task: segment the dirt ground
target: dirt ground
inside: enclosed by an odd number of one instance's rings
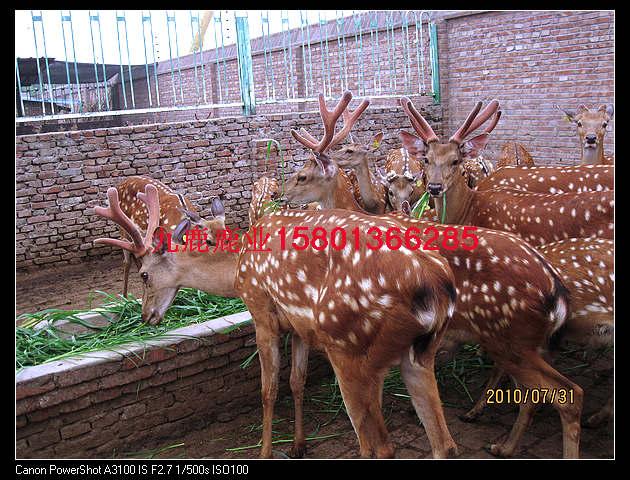
[[[118,294],[122,287],[121,257],[115,256],[77,266],[59,267],[34,273],[17,275],[16,296],[16,314],[55,307],[72,309],[88,307],[90,300],[90,292],[96,289]],[[259,451],[261,408],[256,408],[234,421],[224,423],[218,422],[180,437],[165,440],[161,448],[145,452],[119,452],[118,457],[150,458],[257,458]],[[516,405],[490,405],[476,423],[466,423],[457,418],[473,404],[454,377],[446,375],[440,390],[449,429],[459,449],[459,458],[495,458],[484,449],[488,444],[495,443],[508,433],[516,417]],[[306,458],[358,458],[358,443],[348,417],[343,410],[338,410],[338,400],[333,406],[322,403],[331,399],[331,380],[307,383],[305,409],[305,430],[308,436],[317,438],[307,442],[308,448]],[[613,394],[613,376],[609,368],[612,352],[585,362],[582,352],[565,352],[557,357],[556,367],[585,389],[584,417],[594,412]],[[408,398],[399,393],[386,392],[383,399],[383,411],[398,458],[426,458],[431,456],[429,442]],[[562,458],[562,434],[559,416],[551,406],[545,405],[540,408],[517,450],[515,458]],[[582,428],[581,458],[612,458],[614,454],[613,421],[594,429]],[[280,442],[273,446],[276,458],[286,458],[293,428],[293,409],[291,397],[278,398],[275,411],[275,436]],[[481,373],[471,378],[467,386],[470,396],[475,399],[481,394],[486,377]],[[138,296],[141,292],[140,279],[132,266],[130,291]],[[93,294],[93,305],[99,303],[99,295]],[[506,382],[504,388],[512,387]]]

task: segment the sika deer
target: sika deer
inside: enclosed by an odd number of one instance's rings
[[[568,121],[576,124],[578,137],[580,142],[581,150],[581,156],[580,165],[587,165],[602,164],[607,165],[614,164],[614,157],[604,155],[604,138],[607,127],[613,116],[614,110],[613,105],[601,105],[597,111],[591,111],[585,105],[581,104],[575,113],[558,108],[564,113]]]
[[[441,217],[443,208],[442,195],[446,196],[445,223],[463,225],[473,225],[513,232],[534,245],[541,245],[566,238],[594,236],[612,238],[614,226],[613,222],[614,192],[567,193],[554,195],[524,192],[505,188],[482,191],[471,190],[458,173],[458,165],[467,157],[476,157],[488,142],[490,133],[496,124],[500,114],[498,101],[494,100],[480,113],[481,101],[477,104],[464,123],[449,140],[448,144],[441,144],[428,123],[413,106],[407,99],[413,127],[420,136],[405,146],[412,153],[425,156],[425,172],[427,179],[427,189],[433,197],[441,199],[436,202],[436,211]],[[467,141],[464,138],[491,118],[490,124],[483,133]]]
[[[452,312],[455,295],[452,273],[446,261],[438,254],[402,249],[385,257],[375,255],[365,246],[368,238],[364,232],[372,225],[384,229],[397,225],[394,221],[353,214],[340,210],[317,212],[279,211],[260,219],[253,227],[269,228],[321,227],[329,231],[336,227],[351,230],[356,227],[362,232],[360,236],[361,247],[355,251],[349,244],[342,250],[331,249],[329,243],[316,250],[283,250],[278,236],[271,236],[268,252],[241,252],[237,273],[236,286],[254,319],[261,366],[262,394],[264,414],[261,457],[270,457],[273,408],[278,388],[279,342],[282,332],[293,331],[293,342],[291,386],[297,402],[301,403],[309,347],[325,351],[335,371],[347,411],[359,440],[361,456],[392,457],[394,453],[381,413],[382,388],[384,377],[391,366],[398,364],[417,412],[426,428],[435,459],[456,454],[456,446],[447,429],[434,375],[435,352],[447,325],[448,312]],[[296,415],[296,448],[303,451],[303,431],[297,431],[301,415]],[[293,242],[293,235],[287,237],[287,242]]]
[[[572,238],[539,247],[539,250],[551,264],[559,270],[563,279],[569,290],[571,298],[571,314],[567,321],[555,334],[554,344],[564,341],[574,342],[590,350],[605,346],[613,347],[614,337],[614,284],[613,241],[604,239],[580,239]],[[474,421],[480,416],[487,403],[487,391],[496,389],[505,373],[499,368],[495,368],[485,388],[482,396],[471,410],[459,418],[466,421]],[[584,422],[584,426],[595,427],[613,415],[613,397],[607,403],[596,413],[592,415]],[[496,445],[491,446],[491,452],[504,456],[512,455],[524,430],[518,430],[500,447]],[[530,422],[533,408],[526,410],[529,416],[523,418],[521,424],[525,425]]]
[[[579,165],[575,166],[552,166],[518,167],[508,166],[498,169],[490,176],[479,183],[477,187],[478,191],[488,190],[500,187],[507,187],[534,193],[548,193],[552,194],[608,191],[614,189],[614,165]]]
[[[541,356],[549,338],[564,322],[568,314],[568,294],[558,274],[534,248],[513,234],[476,227],[479,246],[471,251],[464,248],[452,249],[452,245],[436,245],[454,271],[458,302],[447,336],[460,342],[465,340],[480,343],[494,361],[505,368],[526,388],[556,388],[573,389],[575,402],[570,404],[553,403],[562,418],[564,457],[578,457],[579,447],[581,401],[582,391],[580,387],[560,374],[545,362]],[[285,195],[290,202],[320,201],[323,208],[343,208],[360,211],[354,197],[344,186],[343,173],[326,154],[314,152],[315,158],[286,181]],[[369,217],[375,221],[387,218],[394,221],[402,228],[419,228],[421,243],[425,245],[431,236],[430,228],[443,235],[448,226],[407,218],[400,214]],[[389,256],[389,250],[379,254]]]
[[[144,237],[136,223],[129,218],[123,210],[117,189],[112,187],[107,190],[109,208],[95,207],[95,214],[113,220],[132,241],[106,238],[95,239],[95,243],[112,245],[132,254],[141,261],[140,275],[143,281],[142,320],[152,325],[160,323],[175,297],[180,287],[190,287],[228,297],[237,297],[233,284],[237,258],[235,254],[223,251],[211,252],[204,252],[189,249],[172,252],[167,251],[167,244],[159,235],[161,207],[157,187],[151,183],[146,183],[144,192],[137,193],[138,200],[143,203],[127,201],[135,208],[134,212],[145,212],[146,230]],[[223,206],[219,198],[212,200],[211,209],[215,218],[207,223],[210,231],[208,237],[216,240],[225,227]],[[180,238],[191,227],[181,226],[175,229]]]
[[[121,200],[120,205],[123,212],[141,229],[146,229],[148,220],[147,210],[137,198],[137,194],[144,191],[146,185],[150,184],[155,186],[158,190],[160,203],[159,220],[159,225],[173,232],[173,237],[177,243],[183,243],[182,238],[183,233],[192,227],[209,229],[209,238],[212,242],[214,230],[222,228],[221,219],[204,220],[199,216],[195,207],[188,199],[157,180],[142,176],[131,176],[120,183],[117,187],[118,195]],[[131,256],[129,250],[123,249],[123,296],[127,297],[130,260]],[[141,265],[138,256],[134,255],[133,258],[139,270]],[[124,238],[129,239],[124,229],[120,229],[120,235]]]

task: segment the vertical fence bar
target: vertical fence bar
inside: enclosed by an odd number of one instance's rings
[[[168,12],[166,12],[167,27],[167,31],[169,48],[169,57],[170,67],[171,79],[173,94],[173,105],[174,107],[177,103],[176,91],[175,84],[173,63],[173,58],[171,42],[170,24],[174,19],[174,15],[173,17],[169,16]]]
[[[74,33],[72,15],[69,9],[68,14],[70,25],[70,30],[72,45],[73,56],[74,64],[75,82],[77,87],[77,91],[79,106],[79,112],[83,112],[83,104],[81,91],[78,72],[78,67],[76,53],[74,37]]]
[[[213,17],[214,23],[214,35],[215,45],[216,63],[217,81],[219,96],[219,102],[222,103],[222,87],[221,82],[220,67],[218,49],[217,30],[217,26],[222,26],[221,17],[222,19],[222,14],[220,11],[219,17]],[[221,35],[222,37],[222,30]]]
[[[197,20],[198,32],[199,44],[200,60],[202,81],[203,101],[205,103],[207,103],[207,98],[205,78],[205,71],[203,59],[203,36],[205,36],[205,30],[202,36],[201,30],[200,19],[200,13],[201,12],[197,11]]]
[[[363,68],[364,70],[363,55],[362,28],[362,20],[361,15],[355,13],[354,17],[355,35],[355,45],[359,44],[358,45],[358,59],[359,63],[358,70],[357,82],[358,86],[357,88],[359,95],[365,95],[365,90]]]
[[[70,71],[68,61],[68,57],[66,40],[65,25],[65,21],[69,20],[69,16],[64,16],[62,11],[60,9],[60,18],[62,33],[64,52],[65,63],[67,83],[68,93],[70,96],[70,100],[71,112],[75,113],[74,94],[73,89],[71,85],[70,78]]]
[[[374,91],[380,95],[382,90],[381,71],[379,40],[379,31],[378,27],[379,21],[378,12],[375,12],[373,17],[370,20],[370,41],[372,45],[372,68],[374,68],[374,62],[377,66],[377,74],[373,78]],[[378,49],[379,53],[375,53]]]
[[[237,56],[239,76],[241,99],[243,103],[243,114],[248,116],[256,113],[254,84],[253,81],[253,71],[250,39],[249,32],[248,20],[247,16],[240,16],[235,13],[235,21],[237,40]]]
[[[328,28],[327,21],[321,19],[321,12],[318,12],[318,16],[320,32],[320,45],[322,64],[322,69],[323,91],[324,95],[328,97],[332,97],[332,89],[330,69],[330,63],[328,41]],[[325,49],[324,46],[324,37],[322,34],[322,29],[325,34]],[[328,84],[328,91],[326,94],[326,80]]]
[[[349,88],[348,75],[346,57],[345,35],[343,11],[341,12],[341,16],[340,18],[337,10],[336,12],[336,19],[338,51],[338,57],[340,68],[341,92],[342,92]],[[345,78],[345,85],[344,82],[344,76]]]
[[[89,14],[89,18],[90,32],[92,49],[93,57],[93,62],[95,75],[97,95],[97,100],[99,107],[101,102],[100,97],[100,87],[98,73],[98,69],[96,63],[96,52],[94,43],[94,39],[92,23],[94,19],[90,10]]]
[[[99,33],[99,37],[101,50],[102,70],[103,74],[103,80],[105,95],[106,106],[107,110],[110,110],[109,97],[107,82],[107,78],[105,64],[103,44],[102,35],[102,30],[100,20],[100,14],[97,14],[97,21]],[[99,107],[100,109],[100,104]]]
[[[194,73],[195,77],[195,84],[197,96],[196,104],[199,104],[199,92],[200,94],[199,85],[199,79],[197,65],[197,49],[193,48]],[[194,20],[196,20],[199,32],[199,18],[194,19],[193,15],[191,10],[189,10],[190,21],[191,31],[191,35],[193,44],[195,40],[194,29]]]
[[[42,115],[45,115],[45,110],[44,89],[42,80],[38,49],[37,35],[36,30],[35,23],[37,16],[35,16],[33,11],[31,11],[31,17],[34,39],[35,50],[37,70],[38,76],[38,80],[40,91],[41,102],[42,108]]]
[[[50,69],[48,57],[47,53],[46,40],[45,29],[43,19],[43,13],[44,12],[40,11],[40,18],[42,33],[43,44],[44,54],[48,84],[48,88],[50,99],[51,106],[51,110],[53,115],[55,114],[54,100],[54,96],[52,88],[52,84],[50,74]]]
[[[149,15],[148,20],[150,28],[151,39],[153,59],[154,73],[154,78],[156,90],[156,97],[157,105],[159,108],[160,104],[159,88],[158,79],[157,66],[155,50],[155,39],[152,26],[152,15],[149,10]]]
[[[18,116],[22,116],[20,117],[26,116],[23,99],[22,90],[21,80],[19,70],[19,68],[18,59],[16,55],[16,68],[17,90],[19,98],[20,108],[21,108],[19,113]]]
[[[183,106],[185,104],[184,99],[183,93],[182,76],[181,69],[180,56],[178,44],[178,39],[176,19],[175,10],[173,16],[173,21],[175,37],[175,43],[177,59],[178,76],[180,92],[180,98]]]
[[[116,16],[117,43],[119,54],[119,60],[120,64],[119,64],[121,80],[123,96],[124,104],[126,110],[128,107],[124,74],[122,54],[120,39],[120,34],[119,23],[121,19],[118,14],[117,10],[115,14]]]
[[[273,61],[272,52],[269,43],[269,11],[267,11],[264,17],[261,10],[261,29],[265,67],[265,78],[266,100],[274,99],[276,98],[275,85],[275,81],[273,71]],[[269,86],[269,77],[271,77],[271,90]],[[265,35],[265,24],[267,31]],[[271,98],[270,95],[270,90],[271,92]]]
[[[437,27],[435,22],[430,22],[430,54],[431,66],[432,88],[432,93],[435,104],[440,103],[441,99],[440,94],[439,69],[437,36]]]
[[[124,11],[122,19],[125,27],[125,40],[127,55],[128,65],[128,69],[130,88],[131,97],[132,101],[132,105],[134,109],[136,108],[135,103],[135,98],[133,81],[134,81],[132,72],[131,67],[130,54],[128,36],[128,27],[126,21],[126,14]]]
[[[404,12],[402,15],[401,30],[401,44],[403,56],[404,88],[404,93],[408,93],[409,91],[410,49],[409,42],[408,12]]]
[[[291,43],[291,37],[288,16],[284,16],[285,11],[281,11],[281,21],[283,40],[283,54],[287,99],[292,98],[290,91],[293,92],[293,73],[292,66]],[[287,60],[287,49],[288,51],[288,63]],[[285,32],[285,25],[287,29]],[[293,93],[293,99],[295,96]]]
[[[153,106],[152,102],[152,98],[150,80],[148,65],[148,59],[146,41],[145,25],[145,21],[148,17],[145,16],[143,11],[140,12],[141,18],[141,26],[143,39],[143,43],[145,62],[145,70],[147,85],[148,99],[149,103],[149,107]]]

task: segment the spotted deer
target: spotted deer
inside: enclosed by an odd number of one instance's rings
[[[477,190],[489,190],[500,187],[507,187],[528,192],[557,194],[566,193],[596,192],[614,190],[614,165],[577,165],[575,166],[548,166],[520,167],[508,166],[498,169],[490,176],[478,183]]]
[[[509,141],[505,143],[502,147],[496,166],[497,169],[508,166],[524,166],[533,167],[535,164],[532,157],[526,149],[521,143]]]
[[[595,236],[602,238],[612,238],[613,233],[614,195],[612,191],[553,194],[532,193],[504,187],[491,190],[472,190],[458,173],[458,166],[466,157],[475,158],[487,143],[491,132],[498,120],[500,113],[498,100],[492,100],[480,114],[482,103],[478,102],[465,121],[450,138],[448,143],[441,143],[428,123],[415,108],[411,101],[407,100],[413,127],[419,135],[412,144],[406,145],[407,149],[418,155],[424,155],[428,191],[436,199],[435,206],[439,217],[443,214],[443,196],[446,196],[445,222],[450,224],[473,225],[513,232],[534,245],[542,245],[567,238]],[[484,132],[466,141],[465,138],[490,119]]]
[[[571,313],[566,322],[555,334],[554,345],[566,341],[574,342],[588,349],[613,346],[614,336],[614,272],[613,241],[605,239],[580,239],[572,238],[543,246],[538,249],[550,263],[559,270],[571,297]],[[487,403],[487,391],[496,389],[505,373],[502,369],[495,367],[481,397],[472,409],[459,418],[466,421],[474,421],[481,415]],[[493,453],[503,455],[512,455],[524,430],[531,420],[535,405],[528,405],[518,427],[505,442],[500,452],[495,446]],[[596,427],[613,415],[613,398],[611,397],[601,409],[586,419],[583,426]]]
[[[160,204],[162,197],[158,188],[153,182],[146,182],[143,192],[137,192],[136,201],[132,201],[127,197],[126,203],[133,206],[133,213],[143,212],[145,234],[143,236],[139,223],[125,213],[118,189],[111,186],[107,192],[109,206],[106,208],[98,206],[93,210],[96,215],[109,219],[119,225],[125,239],[98,238],[93,243],[110,245],[120,248],[126,253],[132,255],[141,262],[139,273],[143,283],[142,310],[142,320],[152,325],[160,323],[180,288],[185,287],[195,288],[225,297],[237,297],[233,284],[236,261],[236,255],[229,252],[221,251],[214,253],[212,247],[225,227],[225,212],[220,199],[214,198],[210,206],[214,218],[204,222],[204,227],[208,229],[209,253],[190,249],[168,252],[168,242],[160,238],[161,216],[164,211]],[[183,219],[174,228],[173,239],[182,243],[181,239],[186,230],[192,228],[188,224],[189,220]]]
[[[254,182],[252,192],[252,199],[248,211],[249,224],[251,225],[266,212],[266,208],[271,200],[277,196],[279,189],[279,185],[277,179],[264,176]]]
[[[146,176],[131,176],[122,181],[116,188],[120,199],[120,206],[122,210],[139,228],[143,229],[147,228],[148,214],[146,206],[138,199],[137,194],[144,192],[145,186],[151,184],[157,188],[160,200],[160,206],[159,225],[173,234],[173,239],[178,243],[183,243],[182,236],[191,227],[208,228],[210,240],[215,230],[221,221],[217,219],[205,220],[199,216],[195,207],[190,200],[159,181]],[[132,256],[129,250],[123,248],[123,296],[127,297],[130,260],[132,258],[140,270],[140,258],[137,254]],[[120,235],[124,238],[129,239],[127,232],[121,228]]]
[[[510,233],[476,227],[479,244],[474,250],[460,249],[453,250],[450,246],[438,245],[439,251],[448,261],[455,276],[457,299],[456,308],[446,336],[459,342],[470,341],[480,343],[494,361],[529,388],[571,388],[581,399],[581,388],[553,369],[541,356],[549,338],[564,322],[568,314],[569,297],[558,272],[535,250],[520,238]],[[325,209],[340,208],[354,210],[356,220],[362,211],[341,179],[344,174],[328,155],[315,151],[313,160],[307,163],[286,181],[285,196],[291,202],[319,201]],[[564,457],[578,457],[579,446],[581,401],[570,404],[553,403],[562,418]],[[418,227],[422,244],[430,240],[432,227],[442,236],[448,226],[406,217],[399,213],[389,215],[368,217],[377,221],[384,218],[392,219],[402,228]],[[388,258],[390,251],[384,249],[377,254]]]
[[[455,295],[452,272],[447,263],[439,254],[407,250],[397,252],[385,259],[366,248],[367,235],[360,234],[361,248],[337,250],[325,247],[320,250],[282,250],[278,236],[272,236],[268,252],[241,252],[237,273],[236,285],[254,320],[261,367],[263,410],[263,433],[261,457],[270,457],[273,408],[278,389],[279,341],[283,332],[293,332],[291,386],[296,402],[296,442],[293,453],[296,457],[304,451],[301,408],[309,348],[315,348],[324,352],[333,366],[349,416],[358,438],[362,457],[392,457],[394,453],[381,413],[383,379],[390,367],[399,364],[416,411],[426,428],[434,458],[453,456],[457,450],[446,425],[434,375],[434,358],[453,306]],[[331,229],[338,227],[350,230],[356,227],[364,232],[369,224],[387,228],[397,224],[385,218],[375,222],[374,218],[341,210],[325,210],[320,212],[290,211],[274,212],[262,218],[253,226],[267,229],[304,227]],[[406,259],[416,266],[408,269]]]
[[[580,165],[587,165],[600,164],[607,165],[614,164],[614,156],[609,156],[604,154],[604,139],[607,127],[613,116],[614,110],[613,105],[602,105],[595,111],[589,110],[584,104],[578,105],[577,112],[572,112],[558,108],[564,113],[566,120],[577,125],[577,132],[581,150],[581,154]]]

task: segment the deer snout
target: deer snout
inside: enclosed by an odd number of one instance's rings
[[[585,140],[586,144],[591,145],[592,145],[596,144],[597,138],[595,134],[588,134],[585,136]]]
[[[427,189],[432,196],[439,196],[442,194],[443,190],[443,184],[439,183],[428,183],[427,188]]]
[[[157,311],[153,309],[151,309],[151,310],[147,312],[143,311],[141,315],[142,321],[150,325],[156,325],[160,323],[161,322],[161,318]]]

